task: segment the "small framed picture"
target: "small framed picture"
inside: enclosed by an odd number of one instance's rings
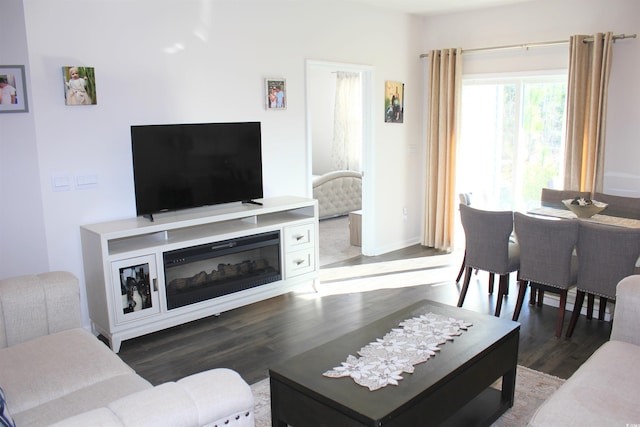
[[[282,78],[265,79],[266,101],[266,106],[267,110],[282,110],[286,109],[287,104],[286,89],[286,80]]]
[[[28,106],[25,76],[25,67],[22,65],[0,65],[0,113],[28,112]]]
[[[62,66],[65,103],[67,105],[93,105],[97,104],[97,99],[94,67]]]
[[[404,103],[404,83],[389,81],[385,81],[385,122],[392,123],[403,123]]]

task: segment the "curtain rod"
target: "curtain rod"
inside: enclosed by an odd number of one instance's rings
[[[464,49],[461,51],[464,53],[484,51],[506,50],[513,49],[528,49],[531,47],[539,47],[559,45],[564,44],[568,44],[570,40],[559,40],[557,41],[538,42],[523,44],[518,44],[498,46],[480,48]],[[637,38],[637,34],[626,35],[626,34],[613,35],[613,40],[616,40],[630,38]],[[594,37],[589,37],[584,39],[585,42],[592,42]],[[420,55],[420,58],[424,58],[430,55],[426,53]]]

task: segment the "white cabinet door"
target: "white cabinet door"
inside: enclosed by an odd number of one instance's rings
[[[157,268],[155,255],[148,255],[139,257],[120,260],[112,262],[112,288],[116,323],[122,323],[158,314],[160,309],[157,280]]]

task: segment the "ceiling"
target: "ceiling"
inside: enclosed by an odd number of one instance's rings
[[[429,15],[456,12],[466,11],[524,2],[533,0],[351,0],[351,1],[368,5],[406,13],[421,15]]]

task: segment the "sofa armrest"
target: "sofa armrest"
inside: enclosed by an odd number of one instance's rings
[[[640,275],[632,275],[623,279],[618,283],[616,293],[616,301],[612,327],[611,340],[623,341],[634,344],[640,345]]]
[[[136,427],[171,427],[175,426],[190,427],[212,426],[239,427],[254,427],[254,401],[250,387],[236,372],[223,368],[206,371],[192,375],[176,382],[170,382],[126,396],[113,402],[106,407],[93,410],[68,418],[50,427],[84,427],[88,425]]]
[[[19,276],[0,280],[0,348],[4,348],[45,335],[82,326],[81,319],[80,296],[78,279],[72,273],[59,271],[33,275]]]

